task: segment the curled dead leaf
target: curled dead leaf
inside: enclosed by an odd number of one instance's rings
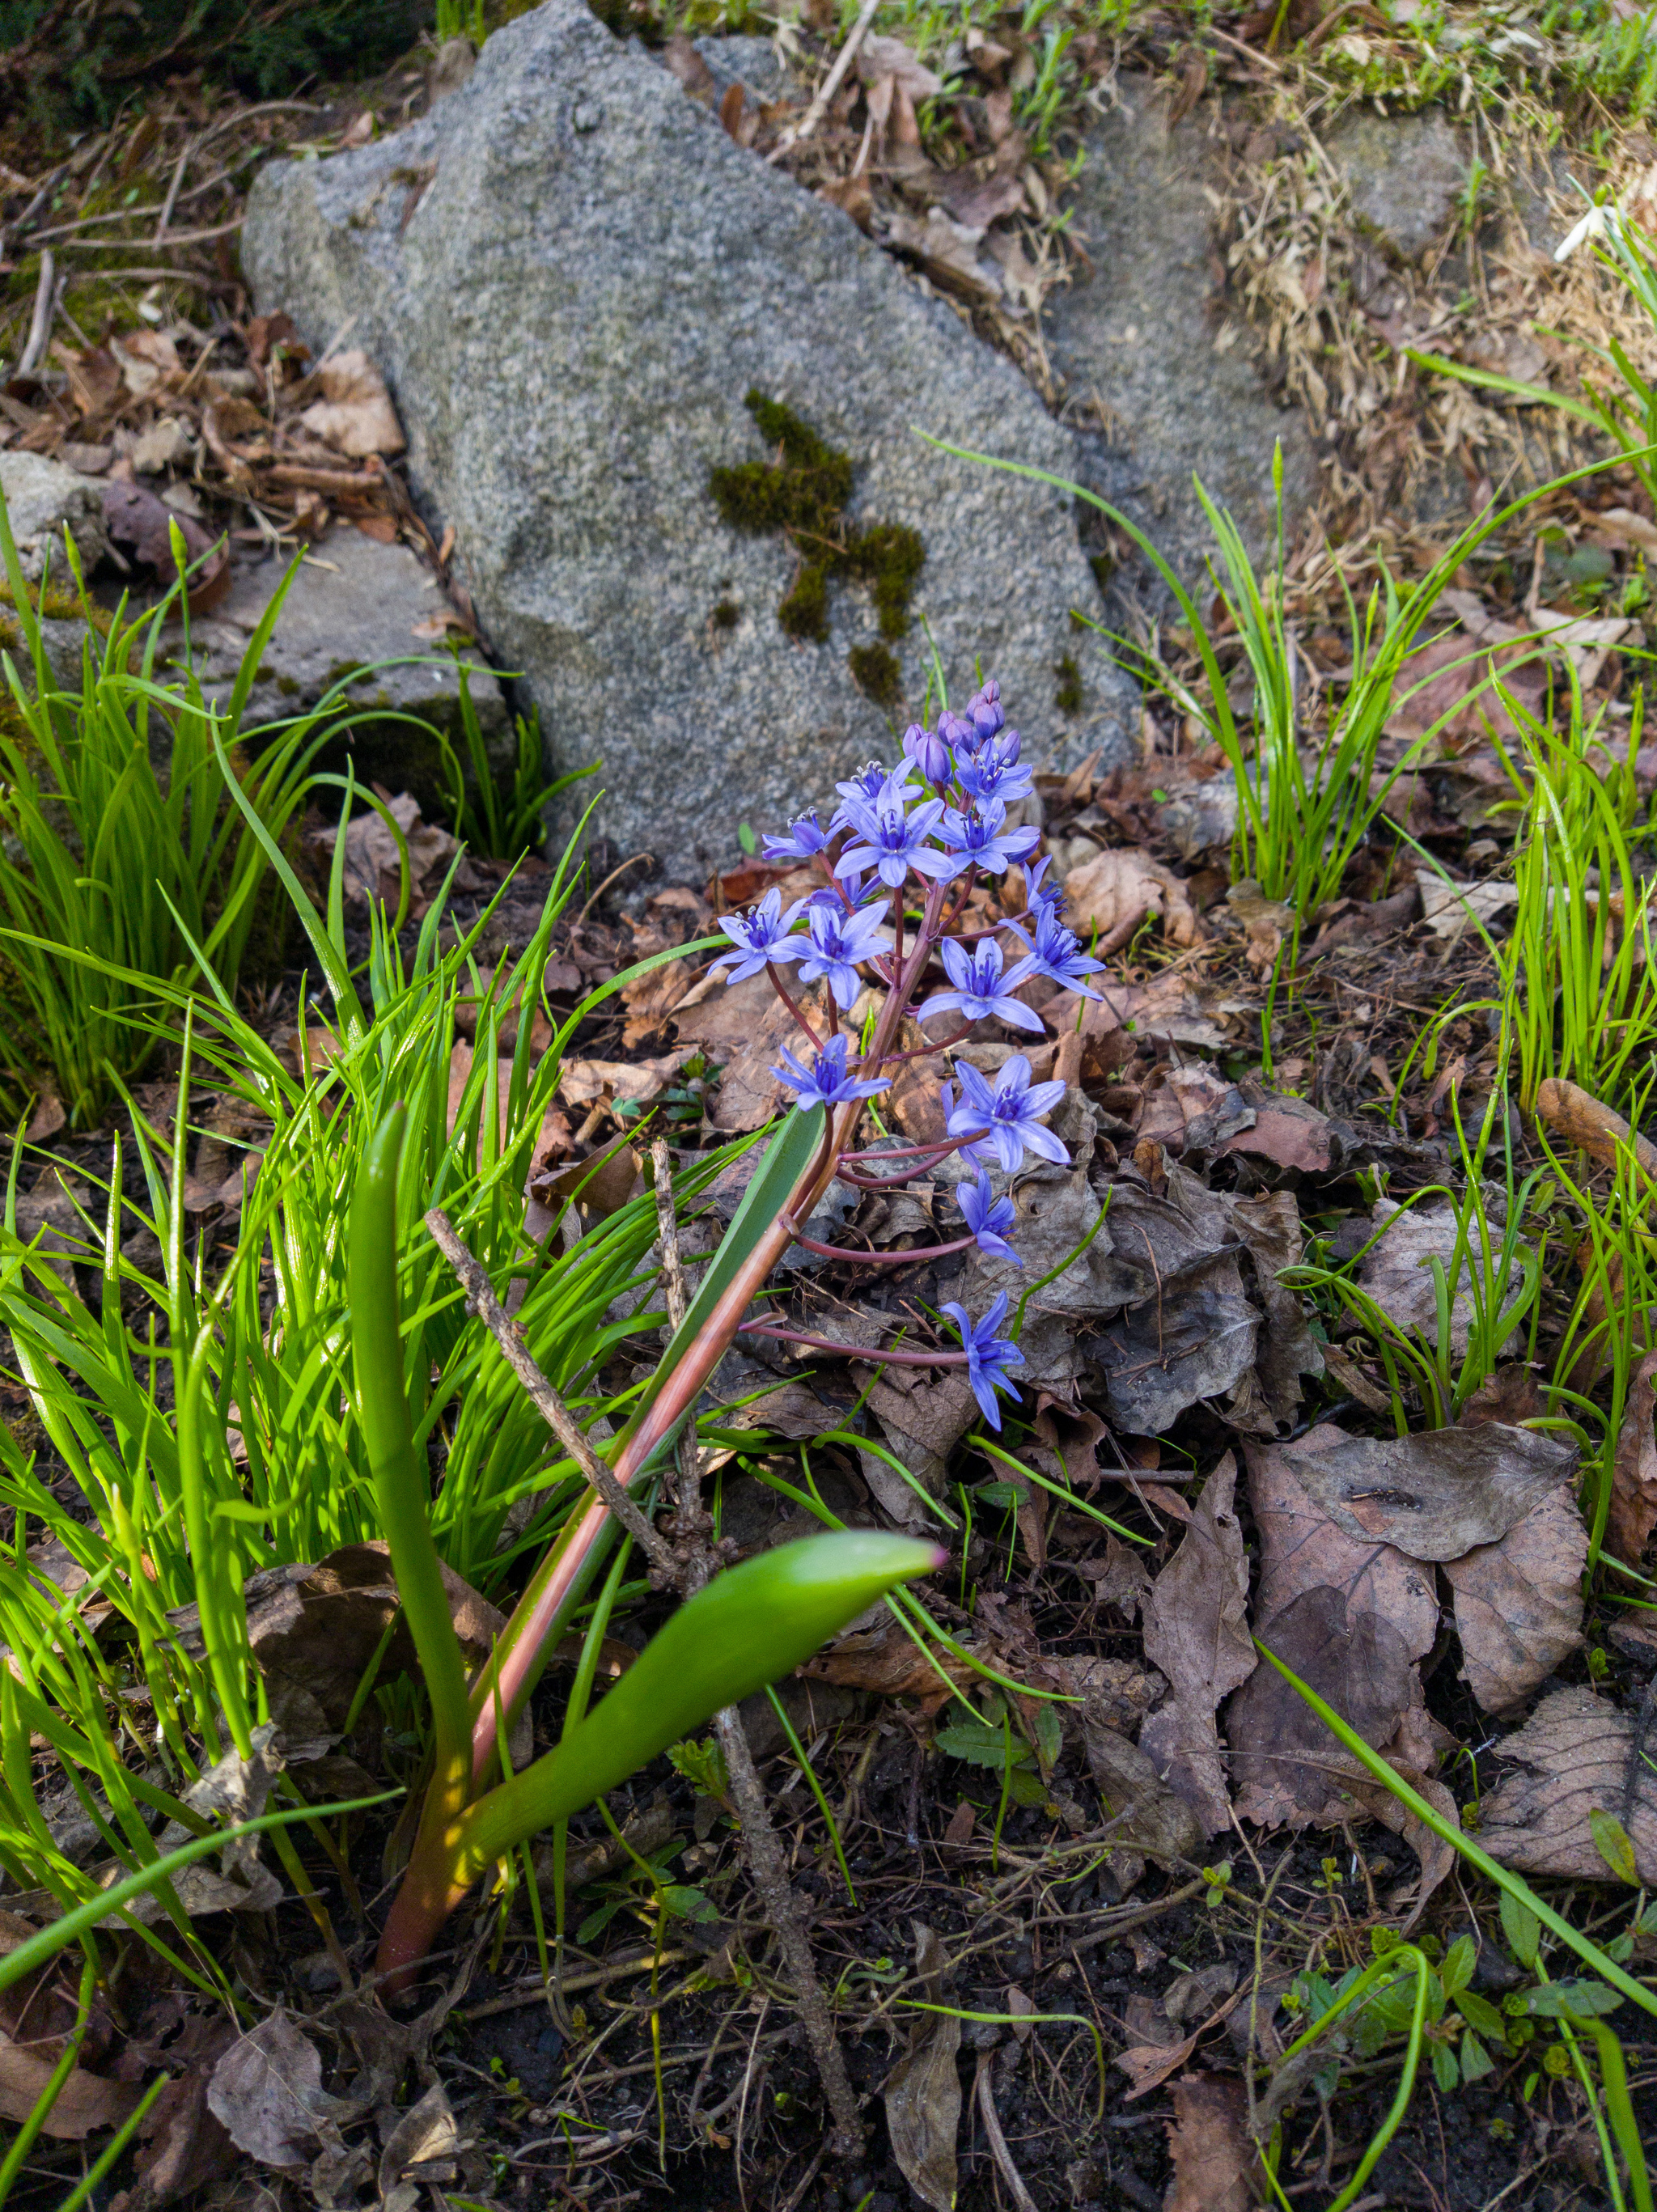
[[[342,453],[359,459],[373,454],[392,456],[403,451],[405,441],[384,379],[365,352],[355,349],[334,355],[319,365],[315,379],[322,396],[303,411],[300,418],[304,426]]]
[[[1203,940],[1205,932],[1182,880],[1144,851],[1121,848],[1107,849],[1069,872],[1064,882],[1071,925],[1081,935],[1096,930],[1102,940],[1118,935],[1128,925],[1146,915],[1161,918],[1164,935],[1176,945],[1191,946]]]
[[[1639,1880],[1648,1886],[1657,1885],[1657,1782],[1636,1717],[1586,1686],[1558,1689],[1541,1700],[1529,1721],[1501,1745],[1501,1755],[1511,1769],[1482,1802],[1479,1839],[1494,1857],[1520,1874],[1599,1881],[1614,1879],[1594,1838],[1590,1815],[1596,1810],[1613,1814],[1631,1839]]]
[[[1522,1703],[1581,1642],[1582,1577],[1587,1559],[1588,1534],[1569,1486],[1562,1486],[1535,1504],[1499,1540],[1443,1565],[1454,1592],[1454,1617],[1463,1650],[1463,1673],[1481,1710],[1499,1714],[1510,1712]]]

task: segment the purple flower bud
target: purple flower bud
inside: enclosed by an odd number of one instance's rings
[[[969,757],[977,750],[982,740],[976,726],[966,716],[946,709],[939,717],[938,735],[956,756]]]
[[[1000,703],[1000,688],[998,681],[991,678],[968,703],[967,714],[973,722],[981,742],[995,737],[1004,726],[1005,719]]]
[[[922,777],[928,784],[941,788],[948,782],[950,774],[950,750],[940,735],[929,731],[919,723],[912,723],[905,732],[902,742],[905,754],[913,761]]]

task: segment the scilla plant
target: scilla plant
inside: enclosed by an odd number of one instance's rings
[[[1041,1119],[1063,1097],[1062,1084],[1032,1082],[1029,1060],[1014,1054],[992,1082],[964,1061],[942,1091],[946,1134],[932,1143],[858,1148],[853,1140],[867,1101],[884,1091],[906,1059],[948,1049],[987,1018],[1040,1033],[1041,1020],[1015,994],[1038,975],[1087,993],[1095,962],[1063,923],[1059,895],[1030,868],[1011,965],[996,931],[975,926],[968,902],[976,884],[1026,860],[1038,833],[1008,818],[1034,781],[992,681],[932,729],[912,724],[895,768],[874,765],[837,788],[841,804],[825,825],[810,811],[766,842],[767,857],[814,866],[821,883],[786,908],[774,889],[748,913],[720,917],[728,947],[713,965],[731,982],[765,972],[799,1032],[774,1073],[795,1095],[694,1298],[625,1425],[604,1448],[604,1474],[628,1491],[656,1479],[717,1365],[742,1334],[845,1351],[750,1311],[792,1243],[854,1264],[877,1257],[815,1243],[803,1233],[832,1179],[880,1193],[906,1185],[958,1151],[979,1172],[958,1188],[965,1235],[898,1257],[907,1263],[973,1246],[1006,1257],[1014,1207],[992,1185],[991,1167],[1010,1176],[1029,1155],[1065,1162],[1066,1150]],[[428,1533],[426,1472],[416,1455],[397,1309],[393,1220],[402,1124],[395,1111],[382,1122],[351,1221],[352,1308],[358,1395],[394,1562],[433,1701],[434,1770],[415,1849],[384,1932],[378,1964],[393,1989],[405,1981],[477,1875],[532,1832],[587,1803],[706,1715],[785,1671],[883,1591],[938,1563],[931,1546],[849,1532],[786,1547],[720,1576],[689,1598],[592,1717],[524,1773],[495,1778],[510,1732],[615,1530],[603,1490],[571,1516],[528,1585],[489,1662],[466,1682]],[[997,1430],[1017,1346],[1004,1334],[1005,1293],[978,1316],[946,1304],[959,1344],[882,1350],[887,1362],[964,1368],[986,1420]],[[903,1023],[954,1012],[962,1018],[950,1036],[914,1048],[900,1043]],[[842,1026],[871,981],[879,995],[859,1035]],[[788,970],[800,985],[824,982],[815,1017],[789,988]]]

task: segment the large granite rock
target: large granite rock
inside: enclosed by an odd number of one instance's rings
[[[1083,436],[1089,484],[1131,516],[1190,584],[1201,579],[1214,539],[1192,480],[1199,477],[1213,501],[1231,513],[1256,557],[1273,544],[1272,453],[1283,443],[1284,502],[1290,542],[1301,512],[1316,495],[1317,471],[1312,437],[1299,410],[1280,407],[1263,386],[1241,332],[1220,350],[1225,320],[1216,311],[1215,216],[1205,191],[1210,155],[1195,118],[1168,130],[1166,107],[1148,78],[1126,76],[1119,81],[1120,105],[1089,133],[1075,215],[1094,272],[1050,301],[1053,358],[1078,399],[1096,397],[1108,414],[1108,426]]]
[[[778,823],[871,755],[893,753],[892,730],[921,706],[929,661],[923,616],[959,695],[981,660],[1041,763],[1065,766],[1096,744],[1121,757],[1134,717],[1132,689],[1096,647],[1071,635],[1070,610],[1098,604],[1067,501],[1056,490],[939,454],[915,429],[1067,476],[1074,449],[1020,377],[835,210],[744,150],[663,70],[614,40],[578,0],[549,0],[490,37],[470,80],[418,122],[373,145],[327,160],[273,163],[255,182],[242,239],[243,260],[261,309],[285,308],[315,346],[345,323],[387,372],[410,441],[410,479],[433,526],[454,523],[458,562],[502,666],[523,672],[561,768],[604,759],[603,829],[688,878],[729,851],[737,823]],[[797,642],[777,621],[798,564],[785,539],[728,527],[709,496],[709,471],[767,453],[744,399],[751,386],[782,401],[853,464],[853,518],[912,526],[926,542],[911,631],[895,642],[901,695],[883,712],[857,688],[847,657],[880,641],[871,597],[854,582],[829,590],[827,642]],[[1059,710],[1056,663],[1072,653],[1081,665],[1081,703]]]

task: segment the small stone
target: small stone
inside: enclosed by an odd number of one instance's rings
[[[51,576],[58,582],[70,581],[64,546],[65,528],[73,539],[84,571],[90,571],[109,550],[104,523],[100,488],[62,463],[29,452],[0,452],[0,497],[3,499],[25,579],[39,582],[49,558]]]
[[[1396,118],[1362,112],[1350,117],[1331,133],[1325,144],[1330,157],[1346,179],[1352,215],[1382,246],[1405,260],[1415,260],[1441,240],[1468,180],[1468,155],[1454,126],[1441,110],[1432,109]]]
[[[302,560],[288,589],[247,702],[245,720],[250,725],[307,711],[342,683],[343,717],[354,721],[352,748],[357,779],[412,792],[428,820],[446,820],[450,805],[437,766],[436,747],[404,723],[376,720],[376,711],[390,709],[444,732],[464,760],[455,659],[423,644],[413,629],[443,603],[430,570],[403,544],[384,545],[355,531],[335,532],[323,553]],[[253,633],[286,574],[286,564],[273,559],[236,570],[226,601],[191,627],[196,671],[209,703],[222,706],[228,698]],[[470,693],[486,741],[495,750],[510,740],[510,720],[495,675],[475,654],[467,656]]]

